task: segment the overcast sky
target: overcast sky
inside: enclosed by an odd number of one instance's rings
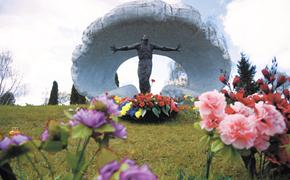
[[[69,92],[72,84],[70,67],[72,66],[71,60],[72,52],[76,45],[80,44],[82,33],[89,24],[119,4],[128,0],[17,0],[0,0],[0,50],[10,50],[13,55],[15,68],[23,75],[23,82],[26,86],[27,92],[26,96],[17,99],[17,103],[42,104],[55,79],[59,84],[59,90]],[[210,20],[215,22],[225,36],[229,47],[229,51],[233,61],[238,61],[240,51],[245,52],[250,58],[250,60],[260,68],[270,63],[272,58],[276,56],[281,70],[290,73],[290,0],[181,0],[165,0],[166,2],[173,3],[181,2],[189,4],[199,10],[204,21]],[[157,86],[152,88],[158,93],[162,85]],[[153,72],[152,76],[158,83],[158,76]],[[137,61],[128,66],[136,68]],[[155,65],[162,62],[157,60]],[[166,79],[159,79],[160,83]],[[122,83],[128,83],[126,79]],[[136,82],[136,78],[132,81]]]

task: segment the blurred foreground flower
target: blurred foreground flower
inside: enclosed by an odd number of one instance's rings
[[[107,180],[111,179],[120,180],[157,180],[157,176],[151,172],[148,166],[147,165],[139,166],[133,161],[128,159],[126,159],[121,161],[121,163],[116,162],[118,161],[113,161],[109,163],[102,167],[99,171],[99,175],[96,180]]]

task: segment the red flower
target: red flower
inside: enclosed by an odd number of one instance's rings
[[[178,112],[179,110],[176,105],[174,101],[171,101],[170,110],[171,113],[173,111]]]
[[[264,76],[265,77],[269,80],[270,80],[270,73],[268,69],[266,68],[262,70],[262,73]]]
[[[240,81],[240,77],[239,76],[235,76],[234,80],[233,81],[233,85],[235,88]]]
[[[271,77],[270,75],[270,80],[268,81],[273,82],[274,82],[276,78],[274,78],[276,77],[272,75]]]
[[[145,103],[144,102],[140,102],[139,105],[142,109],[145,105]]]
[[[257,82],[258,85],[260,85],[264,84],[264,81],[262,79],[258,79]]]
[[[252,98],[256,101],[254,102],[258,102],[262,100],[262,99],[263,98],[258,95],[253,95]]]
[[[271,91],[270,90],[267,84],[262,84],[261,86],[260,84],[260,89],[267,94]]]
[[[151,79],[151,82],[154,83],[155,81],[155,79]]]
[[[230,107],[232,106],[227,105],[225,109],[225,112],[228,114],[235,114],[235,111]]]
[[[159,95],[156,95],[155,97],[157,101],[162,101],[163,99],[163,97]]]
[[[224,75],[221,75],[219,78],[219,79],[223,84],[227,85],[227,81]]]
[[[282,85],[286,82],[287,79],[286,78],[284,75],[282,75],[278,78],[277,83],[277,87],[281,86]]]
[[[161,107],[165,106],[165,105],[164,101],[160,101],[159,103],[158,101],[158,105]]]
[[[147,102],[147,106],[151,108],[155,105],[150,101],[151,102]]]

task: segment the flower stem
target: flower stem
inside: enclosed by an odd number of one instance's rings
[[[22,170],[20,166],[20,162],[19,157],[16,158],[17,162],[17,168],[19,172],[19,179],[21,180],[25,179],[23,177]]]
[[[25,156],[29,162],[32,166],[32,167],[36,172],[40,179],[42,180],[43,178],[40,173],[39,171],[33,162],[29,155],[25,154]]]
[[[31,142],[33,145],[38,151],[41,155],[45,161],[48,167],[48,169],[52,178],[52,179],[56,179],[54,177],[54,173],[52,169],[51,165],[48,160],[44,153],[39,149],[35,143],[31,141]]]
[[[81,152],[79,156],[78,163],[77,161],[77,166],[74,172],[73,173],[73,180],[75,180],[77,177],[80,166],[84,155],[85,150],[89,142],[90,138],[89,136],[84,142]]]
[[[213,157],[214,154],[209,150],[211,149],[208,149],[207,158],[205,170],[205,179],[208,180],[209,179],[210,169]]]
[[[93,155],[90,160],[86,167],[85,166],[84,172],[86,172],[88,168],[89,164],[90,164],[94,161],[96,156],[101,149],[100,147]],[[82,174],[81,177],[79,178],[82,178]]]

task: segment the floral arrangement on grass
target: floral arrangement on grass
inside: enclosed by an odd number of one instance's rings
[[[283,86],[290,79],[282,75],[278,75],[274,72],[266,68],[262,71],[264,78],[257,81],[259,88],[256,94],[246,95],[244,88],[236,88],[240,80],[237,75],[231,84],[223,74],[219,79],[228,87],[219,92],[216,90],[204,93],[199,96],[199,100],[195,103],[199,110],[202,120],[199,122],[195,123],[195,127],[201,131],[204,135],[201,141],[208,146],[208,158],[206,166],[206,176],[208,179],[210,166],[213,156],[217,153],[221,153],[224,157],[228,157],[238,159],[242,159],[251,177],[260,177],[262,180],[267,172],[269,177],[275,177],[278,173],[289,172],[290,167],[289,134],[290,117],[289,90]],[[256,165],[257,154],[259,158],[259,165]],[[259,167],[259,171],[255,168]]]
[[[173,117],[177,114],[179,110],[177,106],[177,103],[171,98],[166,96],[158,95],[153,95],[152,93],[149,93],[145,94],[139,94],[134,96],[134,98],[124,98],[116,97],[118,96],[113,97],[116,103],[119,104],[120,114],[121,118],[135,121],[156,122],[164,121],[169,119]]]
[[[16,175],[13,171],[13,167],[10,166],[10,160],[17,158],[17,170],[21,169],[19,162],[19,157],[24,156],[31,165],[39,179],[46,179],[49,177],[52,179],[57,179],[76,180],[83,179],[83,177],[92,162],[102,155],[102,152],[106,151],[108,157],[112,151],[109,147],[109,139],[127,139],[127,132],[125,127],[118,122],[119,108],[114,101],[106,96],[102,96],[93,99],[87,108],[79,108],[72,114],[68,112],[65,113],[69,120],[65,122],[59,122],[55,120],[51,120],[47,122],[43,132],[38,139],[34,139],[23,134],[19,129],[15,128],[10,131],[8,136],[0,135],[0,175],[8,179],[23,179],[23,172]],[[99,180],[106,180],[115,172],[114,179],[118,180],[133,179],[138,179],[138,177],[142,177],[144,179],[155,180],[156,176],[151,172],[147,166],[138,167],[133,161],[128,160],[124,160],[121,165],[114,162],[116,170],[106,168],[113,164],[109,164],[100,170],[99,174],[96,174]],[[63,176],[56,176],[54,170],[49,161],[49,160],[44,152],[55,153],[65,150],[67,165],[70,170]],[[32,157],[34,153],[39,153],[43,159],[49,172],[49,176],[41,171],[38,168]],[[90,141],[97,143],[96,151],[90,159],[90,160],[85,159],[87,147]],[[77,140],[78,144],[75,152],[71,151],[73,148],[69,148],[71,140]],[[116,175],[118,170],[120,176]]]

